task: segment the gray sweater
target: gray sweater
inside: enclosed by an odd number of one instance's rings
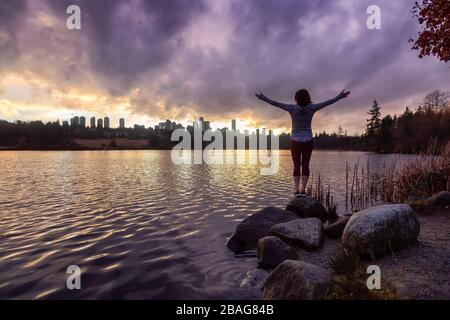
[[[280,108],[286,111],[290,114],[292,121],[292,128],[291,139],[298,142],[307,142],[312,140],[313,136],[311,126],[312,119],[316,111],[321,109],[332,104],[345,97],[344,95],[340,94],[334,98],[321,103],[313,104],[309,104],[308,106],[302,107],[296,104],[286,104],[274,101],[266,97],[262,100],[272,105]]]

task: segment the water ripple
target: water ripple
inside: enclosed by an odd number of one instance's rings
[[[173,166],[168,151],[32,152],[0,152],[0,165],[2,172],[0,195],[0,298],[29,299],[202,299],[258,298],[255,292],[240,289],[239,285],[246,272],[255,266],[255,251],[236,255],[226,249],[225,243],[238,221],[268,205],[284,206],[291,195],[291,164],[289,152],[280,151],[280,171],[274,176],[261,176],[257,164],[229,165],[189,165]],[[324,183],[334,184],[337,194],[342,196],[345,162],[353,163],[370,158],[376,164],[385,158],[359,152],[317,152],[313,154],[312,162],[313,170],[319,170],[324,177]],[[71,265],[79,265],[82,271],[82,289],[70,291],[66,288],[67,268]]]

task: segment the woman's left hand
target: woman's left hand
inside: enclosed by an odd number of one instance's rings
[[[266,98],[264,94],[260,91],[259,93],[255,93],[255,95],[258,99],[263,100]]]

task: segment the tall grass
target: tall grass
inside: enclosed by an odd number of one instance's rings
[[[381,170],[377,171],[370,167],[369,159],[364,165],[358,161],[353,167],[346,162],[345,181],[345,203],[346,211],[355,212],[374,205],[384,203],[402,203],[410,197],[417,199],[424,199],[437,192],[445,190],[450,191],[450,141],[444,146],[439,146],[436,139],[432,139],[426,151],[413,155],[406,161],[393,160],[383,163]],[[334,211],[336,207],[330,186],[324,186],[321,175],[316,172],[313,176],[307,189],[307,193],[323,203],[329,211]]]
[[[346,190],[348,190],[346,196],[346,207],[349,208],[354,212],[378,203],[402,203],[410,197],[418,199],[426,198],[437,192],[445,190],[450,190],[450,141],[443,147],[438,147],[437,140],[432,139],[426,151],[412,156],[409,160],[402,164],[395,160],[383,164],[383,169],[379,172],[371,172],[368,160],[365,167],[357,163],[352,170],[348,164],[346,166]]]
[[[324,204],[328,212],[328,217],[330,221],[338,219],[337,210],[337,205],[334,200],[334,198],[332,194],[330,185],[324,186],[322,183],[322,178],[320,174],[316,171],[312,176],[310,180],[309,184],[306,189],[306,193],[310,196],[314,198]]]

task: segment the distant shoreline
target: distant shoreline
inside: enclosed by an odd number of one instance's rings
[[[156,151],[172,150],[173,146],[163,147],[164,148],[159,147],[155,148],[148,145],[148,139],[137,139],[115,138],[103,138],[101,139],[73,139],[70,146],[63,148],[39,148],[24,146],[0,146],[0,152],[3,151],[125,151],[148,150],[158,150]],[[314,150],[343,151],[354,151],[369,152],[366,150],[343,148],[342,149],[336,148],[324,148],[318,147]],[[290,147],[280,147],[279,150],[290,150]],[[238,150],[244,150],[243,148]],[[221,149],[226,150],[230,149]]]

